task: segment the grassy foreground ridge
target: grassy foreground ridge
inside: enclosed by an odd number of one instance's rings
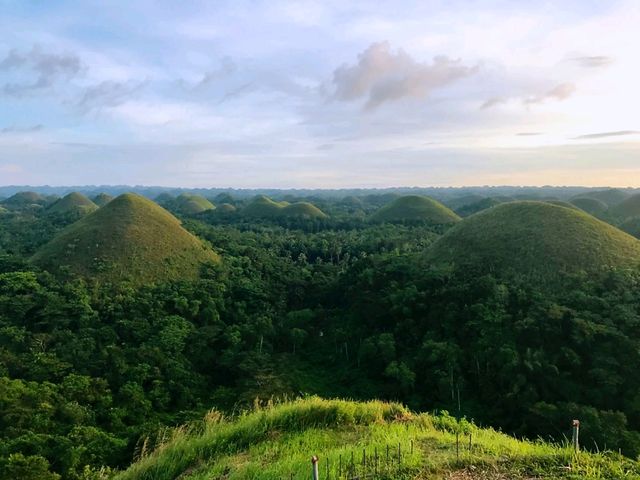
[[[567,445],[520,441],[491,429],[482,429],[463,419],[459,421],[444,412],[436,415],[414,413],[399,404],[378,401],[360,402],[311,398],[274,405],[270,403],[227,419],[217,411],[211,411],[201,422],[160,433],[155,443],[148,439],[139,446],[139,460],[125,471],[115,476],[117,480],[224,479],[283,479],[311,477],[311,455],[319,456],[320,478],[393,478],[418,479],[536,479],[540,478],[597,479],[640,478],[640,465],[613,452],[575,454]]]

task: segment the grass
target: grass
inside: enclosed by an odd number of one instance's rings
[[[636,194],[627,198],[617,205],[612,208],[612,212],[615,217],[622,219],[626,219],[634,217],[640,216],[640,194]]]
[[[344,478],[375,473],[380,479],[505,478],[524,479],[541,478],[596,479],[640,478],[640,464],[613,453],[574,453],[569,447],[539,441],[531,442],[518,440],[491,429],[481,429],[464,420],[458,421],[445,413],[439,415],[415,414],[398,404],[375,401],[358,402],[311,398],[275,405],[269,404],[230,418],[213,411],[199,423],[165,432],[160,437],[165,439],[152,451],[141,447],[139,460],[126,470],[116,475],[117,480],[164,480],[247,479],[266,480],[311,478],[311,455],[318,455],[321,478]]]
[[[502,204],[467,218],[452,228],[427,251],[427,259],[431,262],[505,273],[511,271],[521,274],[542,273],[550,276],[562,272],[594,271],[615,268],[630,268],[640,263],[640,241],[616,228],[580,211],[543,202],[526,201]]]
[[[47,208],[47,212],[54,214],[74,214],[85,215],[98,209],[98,206],[88,198],[82,194],[77,192],[72,192],[58,200]]]
[[[581,198],[590,198],[599,200],[606,204],[609,207],[613,206],[618,204],[624,200],[629,196],[629,193],[619,189],[606,189],[608,190],[589,191],[576,196],[574,199]]]
[[[91,200],[100,207],[101,207],[105,205],[115,198],[111,195],[105,193],[101,193],[97,195]]]
[[[174,205],[177,211],[184,214],[191,215],[203,212],[208,210],[212,210],[216,208],[212,203],[203,196],[191,194],[183,193],[174,200]]]
[[[371,220],[377,222],[414,221],[424,221],[436,225],[449,224],[457,222],[461,219],[457,214],[442,204],[428,197],[416,195],[406,195],[398,198],[389,203],[378,210],[372,215]]]
[[[609,208],[607,204],[604,202],[595,198],[583,197],[585,198],[576,198],[569,202],[584,211],[594,216],[599,217],[605,214]]]
[[[25,205],[37,204],[41,205],[46,203],[46,198],[43,196],[35,192],[25,191],[27,192],[19,192],[4,200],[3,200],[2,204],[5,206],[14,207],[27,206]]]
[[[203,262],[215,262],[219,258],[197,238],[185,230],[174,216],[150,200],[135,194],[123,194],[99,209],[66,228],[32,257],[34,263],[55,274],[63,267],[78,275],[110,282],[127,281],[136,284],[176,279],[197,277]]]
[[[292,217],[315,218],[325,218],[328,216],[314,205],[307,202],[298,202],[291,204],[287,202],[277,202],[264,195],[259,195],[254,200],[241,210],[242,214],[249,217],[259,218]]]

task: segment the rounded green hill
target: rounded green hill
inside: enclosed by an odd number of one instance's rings
[[[640,263],[640,241],[616,228],[580,211],[543,202],[523,201],[503,204],[467,218],[448,231],[427,251],[427,259],[433,264],[448,264],[458,268],[486,271],[501,275],[512,273],[523,275],[554,275],[558,272],[594,271],[615,268],[637,267]]]
[[[396,199],[379,209],[371,216],[371,220],[377,222],[416,221],[421,221],[436,225],[451,224],[460,221],[460,217],[447,207],[437,201],[425,196],[413,195],[408,195]]]
[[[173,204],[175,209],[182,214],[190,215],[194,215],[208,210],[212,210],[216,208],[211,202],[204,197],[198,195],[183,193],[176,198]]]
[[[121,195],[104,206],[66,228],[32,256],[33,263],[55,274],[63,266],[78,275],[108,282],[128,281],[136,285],[175,279],[194,278],[198,276],[202,262],[217,262],[219,257],[194,236],[182,227],[179,220],[154,202],[136,194],[129,193]]]
[[[590,198],[602,201],[605,204],[610,207],[616,205],[620,203],[630,196],[629,192],[619,189],[609,189],[603,190],[589,191],[575,196],[573,199],[582,198]]]
[[[115,198],[111,195],[105,193],[101,193],[97,195],[91,200],[98,206],[101,207],[105,205]]]
[[[235,213],[237,209],[234,205],[227,203],[221,203],[223,204],[219,204],[216,208],[216,213],[227,214]]]
[[[47,199],[43,196],[36,192],[28,191],[23,192],[19,192],[11,196],[3,201],[2,205],[9,208],[18,208],[27,206],[32,205],[43,205],[47,203]]]
[[[281,209],[289,205],[289,202],[277,202],[264,195],[259,195],[246,206],[242,209],[241,213],[246,216],[253,217],[274,217],[279,216]]]
[[[623,201],[611,209],[612,214],[616,217],[622,219],[626,219],[634,217],[640,216],[640,194],[636,194],[627,198]]]
[[[289,203],[285,201],[277,202],[264,195],[259,195],[241,211],[243,215],[256,218],[282,218],[291,217],[313,219],[327,218],[327,215],[314,205],[308,202],[303,202]]]
[[[628,219],[619,226],[620,229],[633,236],[640,239],[640,216]]]
[[[300,217],[309,219],[314,218],[318,219],[321,218],[327,218],[327,215],[314,205],[308,202],[297,202],[286,206],[281,210],[281,215],[289,217]]]
[[[47,213],[54,214],[65,215],[69,214],[76,215],[86,215],[98,209],[98,206],[88,198],[82,194],[77,192],[73,192],[59,199],[47,208]]]
[[[609,207],[606,203],[602,201],[595,198],[585,197],[579,197],[573,199],[570,203],[575,206],[584,211],[594,216],[598,217],[604,215],[607,211]]]

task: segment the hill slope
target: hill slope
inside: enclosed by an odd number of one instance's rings
[[[263,195],[259,195],[241,210],[241,214],[249,217],[258,218],[282,218],[286,217],[313,218],[325,218],[328,216],[314,205],[308,202],[302,202],[290,203],[285,201],[277,202],[268,197]]]
[[[624,200],[629,197],[629,193],[619,189],[609,189],[605,190],[591,191],[573,197],[573,199],[582,198],[590,198],[602,201],[605,204],[610,207],[616,205]]]
[[[185,230],[177,219],[152,201],[135,194],[123,194],[96,211],[66,228],[50,242],[37,251],[31,260],[36,264],[53,272],[62,266],[68,266],[72,273],[105,281],[117,281],[128,280],[135,284],[175,279],[197,277],[201,262],[217,261],[217,255],[207,248],[194,236]]]
[[[627,198],[623,201],[611,209],[612,214],[616,217],[623,219],[627,219],[633,217],[640,216],[640,194],[636,194]]]
[[[541,273],[552,275],[559,271],[569,272],[602,270],[612,267],[632,267],[640,265],[640,242],[627,234],[583,212],[542,202],[524,201],[503,204],[467,218],[450,230],[429,249],[426,256],[431,262],[452,264],[461,267],[469,267],[501,273],[512,271],[522,274]]]
[[[67,214],[84,215],[92,212],[98,209],[98,206],[88,198],[82,194],[77,192],[73,192],[61,198],[47,208],[47,213],[58,214]]]
[[[101,193],[97,195],[91,200],[98,206],[101,207],[105,205],[115,198],[111,195],[105,193]]]
[[[199,195],[183,193],[175,199],[173,205],[176,210],[183,214],[192,215],[200,213],[208,210],[212,210],[216,208],[209,200]]]
[[[408,195],[396,199],[381,208],[372,215],[371,220],[381,222],[390,222],[407,220],[410,221],[423,221],[434,224],[451,224],[459,221],[460,217],[451,210],[442,204],[428,197],[416,195]]]
[[[43,196],[38,193],[29,191],[19,192],[2,201],[2,205],[8,208],[18,208],[30,205],[43,205],[47,203],[47,199]]]
[[[571,204],[592,215],[598,217],[604,215],[607,211],[609,207],[606,203],[602,201],[595,198],[582,197],[571,200]]]
[[[612,453],[592,454],[583,452],[576,458],[570,448],[537,442],[520,441],[490,429],[480,429],[465,421],[458,422],[447,414],[437,415],[415,414],[400,405],[373,401],[365,403],[312,398],[253,411],[227,420],[213,410],[200,424],[175,430],[164,444],[115,477],[116,480],[164,480],[245,479],[263,480],[311,478],[311,456],[319,457],[318,470],[322,479],[375,478],[489,480],[558,478],[607,479],[637,478],[640,473],[640,464]],[[456,449],[456,432],[460,441]]]

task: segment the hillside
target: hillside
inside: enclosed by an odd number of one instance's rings
[[[460,217],[451,210],[442,204],[428,197],[416,195],[408,195],[396,199],[378,210],[371,216],[371,220],[375,222],[418,221],[422,221],[433,224],[451,224],[459,221]]]
[[[524,201],[503,204],[465,219],[440,238],[427,253],[427,258],[434,263],[442,263],[488,271],[495,271],[502,274],[511,270],[520,274],[545,273],[603,270],[613,267],[631,267],[640,264],[640,242],[627,234],[583,212],[542,202]]]
[[[625,232],[635,237],[640,239],[640,216],[638,217],[634,217],[627,220],[620,224],[619,228]]]
[[[51,241],[36,252],[32,259],[33,263],[53,272],[64,266],[69,268],[71,272],[103,281],[118,281],[127,279],[135,284],[165,280],[197,277],[201,262],[214,261],[218,258],[194,236],[184,229],[176,218],[153,202],[136,194],[123,194],[96,211],[66,228]]]
[[[466,204],[456,209],[455,210],[457,214],[463,217],[469,216],[479,212],[495,206],[509,201],[513,201],[513,199],[509,199],[504,197],[487,197],[472,203]]]
[[[101,207],[105,205],[115,198],[111,195],[105,193],[101,193],[97,195],[91,200],[98,206]]]
[[[311,219],[312,218],[327,218],[327,215],[314,205],[308,202],[298,202],[290,204],[284,207],[280,210],[280,215],[288,217],[299,217]]]
[[[433,415],[413,413],[401,405],[376,401],[361,402],[311,398],[274,406],[268,406],[228,419],[213,410],[198,424],[178,429],[166,436],[167,440],[123,472],[116,475],[115,480],[144,480],[265,479],[312,478],[311,456],[319,458],[318,469],[321,479],[376,478],[488,480],[561,478],[584,479],[611,479],[636,478],[640,473],[640,464],[611,453],[594,454],[583,452],[575,456],[572,448],[544,443],[520,441],[490,429],[481,429],[464,420],[459,422],[447,414]]]
[[[618,204],[624,200],[629,197],[629,193],[619,189],[605,189],[607,190],[590,191],[576,196],[571,199],[574,200],[580,198],[589,198],[598,200],[604,203],[610,207]]]
[[[53,214],[66,215],[70,214],[79,216],[88,214],[98,209],[98,206],[88,198],[82,194],[77,192],[72,192],[56,201],[47,208],[47,213]]]
[[[251,217],[270,217],[279,216],[280,210],[290,204],[287,202],[277,202],[264,195],[259,195],[243,208],[241,212],[243,215]]]
[[[221,203],[223,204],[219,204],[216,208],[216,213],[224,214],[228,214],[235,213],[237,210],[235,206],[231,204],[227,203]]]
[[[216,208],[209,200],[199,195],[183,193],[174,200],[172,205],[178,212],[187,215],[194,215],[208,210],[212,210]]]
[[[607,204],[604,202],[595,198],[582,197],[573,199],[570,203],[575,206],[588,213],[594,216],[599,217],[605,214],[609,208]]]
[[[38,193],[30,191],[23,192],[19,192],[2,201],[2,205],[8,208],[19,208],[34,204],[39,205],[43,205],[47,203],[47,199],[42,195]]]
[[[627,198],[623,201],[611,209],[611,213],[616,217],[622,219],[628,219],[628,218],[640,216],[640,194],[636,194]]]
[[[284,201],[277,202],[264,195],[259,195],[241,210],[242,215],[255,218],[283,218],[287,217],[310,218],[325,218],[328,216],[314,205],[308,202],[301,202],[291,203]]]

